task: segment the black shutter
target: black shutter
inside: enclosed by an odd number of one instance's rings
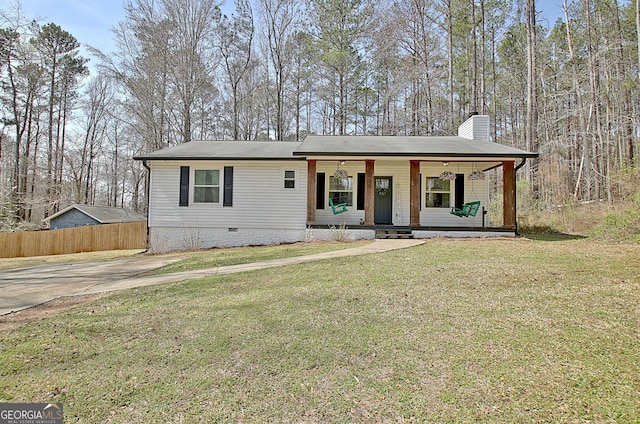
[[[421,212],[423,207],[422,200],[422,185],[423,183],[422,174],[420,174],[420,181],[419,185],[420,195],[420,210]]]
[[[316,180],[316,209],[325,210],[325,187],[326,183],[325,178],[325,173],[317,173]]]
[[[190,166],[180,166],[180,185],[179,202],[179,206],[189,206],[189,182]]]
[[[364,210],[365,208],[364,204],[365,202],[365,173],[358,173],[357,176],[357,210]]]
[[[464,202],[464,174],[456,174],[455,185],[455,208],[462,209]]]
[[[233,167],[224,167],[224,183],[223,202],[223,206],[229,206],[229,207],[233,205]]]

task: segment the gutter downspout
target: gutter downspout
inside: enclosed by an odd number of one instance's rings
[[[514,189],[516,186],[516,180],[515,182],[517,171],[524,166],[526,162],[526,158],[522,158],[522,159],[521,163],[514,168]],[[515,232],[516,236],[520,236],[520,234],[518,230],[517,211],[517,189],[514,198],[515,205],[514,206],[516,210],[516,218],[515,227],[516,225]]]
[[[150,179],[151,171],[150,167],[147,162],[147,159],[142,161],[143,166],[147,169],[148,173],[147,172],[146,190],[147,212],[147,229],[146,252],[150,251],[149,250],[150,238],[150,227],[149,223],[150,215]]]

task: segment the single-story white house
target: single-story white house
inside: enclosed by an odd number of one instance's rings
[[[336,226],[353,239],[372,239],[376,237],[401,236],[423,238],[439,236],[462,237],[482,237],[516,235],[515,171],[536,154],[489,141],[489,116],[474,115],[460,126],[458,136],[309,136],[301,142],[197,141],[137,156],[149,169],[149,206],[148,217],[150,251],[163,251],[193,248],[270,244],[334,238]],[[503,167],[503,224],[499,227],[488,227],[489,185],[484,173],[498,167]]]

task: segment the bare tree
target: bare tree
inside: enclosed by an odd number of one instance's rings
[[[45,213],[46,217],[51,211],[56,212],[59,208],[60,184],[61,172],[63,165],[66,122],[66,114],[69,106],[68,101],[75,86],[76,79],[85,74],[87,70],[85,66],[86,60],[78,55],[80,45],[74,36],[52,23],[41,27],[32,42],[42,56],[49,83],[49,99],[47,109],[48,118],[47,187],[49,206]]]
[[[267,53],[273,74],[273,78],[275,83],[273,100],[275,104],[275,140],[284,140],[288,126],[285,121],[286,111],[286,100],[290,91],[288,83],[291,76],[293,64],[293,41],[296,36],[296,22],[298,10],[298,3],[294,0],[260,0],[261,11],[268,49]]]
[[[125,18],[113,29],[116,51],[112,54],[106,54],[95,49],[90,49],[101,61],[100,66],[122,85],[128,98],[127,105],[127,114],[135,120],[134,130],[143,142],[142,148],[149,151],[157,150],[170,145],[173,138],[168,128],[170,104],[169,99],[170,40],[173,27],[153,0],[130,0],[125,5]]]
[[[255,62],[252,63],[255,28],[251,3],[247,0],[236,0],[236,14],[230,18],[223,16],[219,26],[219,46],[224,64],[225,76],[231,92],[231,135],[234,140],[240,139],[240,105],[242,100],[239,91],[243,80]]]
[[[69,157],[70,170],[73,177],[74,200],[76,203],[93,204],[94,200],[91,196],[93,189],[91,185],[94,180],[95,172],[95,162],[98,155],[105,153],[106,148],[105,143],[107,127],[111,118],[110,112],[114,103],[114,93],[112,84],[106,75],[98,75],[89,82],[82,104],[82,109],[85,115],[82,123],[83,139],[82,145]]]
[[[527,150],[537,152],[539,148],[538,143],[538,94],[537,61],[537,45],[536,0],[527,0],[526,9],[527,52],[527,114],[525,135],[526,139],[526,146]],[[533,159],[527,162],[527,178],[532,185],[534,193],[538,191],[534,182],[536,172],[536,161]]]
[[[637,43],[638,49],[638,67],[640,70],[640,1],[635,1],[636,8],[635,12],[636,24]],[[640,81],[640,71],[638,74],[638,78]]]
[[[162,2],[168,21],[172,23],[173,30],[170,45],[170,63],[169,72],[171,79],[172,92],[178,104],[176,106],[180,112],[176,129],[180,135],[180,142],[184,143],[193,140],[193,115],[198,104],[210,98],[214,88],[213,82],[215,69],[218,63],[218,51],[215,46],[216,28],[220,18],[220,11],[216,0],[163,0]]]
[[[566,28],[567,42],[571,64],[574,93],[576,98],[580,125],[579,132],[575,133],[576,140],[576,144],[581,146],[581,157],[578,175],[575,186],[574,196],[577,197],[583,175],[586,182],[584,191],[586,199],[590,199],[590,190],[589,186],[591,165],[589,148],[587,122],[585,117],[583,100],[577,61],[574,49],[568,6],[567,5],[567,0],[564,0],[565,24]]]
[[[405,74],[398,77],[407,80],[411,100],[408,106],[411,111],[409,134],[418,135],[435,133],[435,113],[434,106],[436,102],[435,95],[439,90],[440,81],[435,64],[444,61],[444,53],[441,48],[440,36],[442,35],[441,30],[444,26],[435,4],[428,0],[411,1],[399,2],[395,8],[397,15],[396,29],[397,45],[400,51],[406,55],[401,72]]]

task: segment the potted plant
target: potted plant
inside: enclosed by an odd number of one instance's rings
[[[450,171],[443,171],[439,176],[440,179],[443,180],[455,180],[456,176],[455,173],[454,173]]]
[[[468,180],[472,180],[470,181],[477,180],[484,180],[485,176],[486,175],[482,172],[478,171],[474,171],[468,175]]]

